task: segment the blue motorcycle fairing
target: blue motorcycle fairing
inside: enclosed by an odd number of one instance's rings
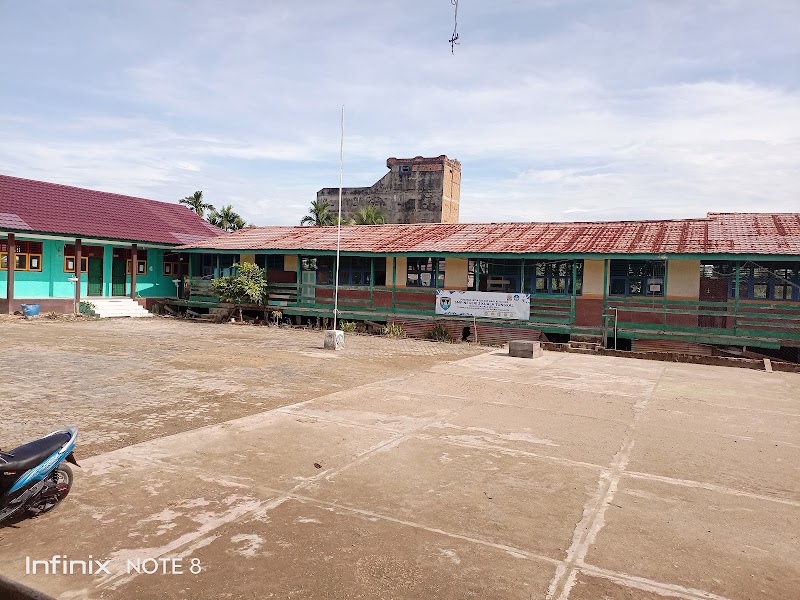
[[[70,433],[70,439],[62,446],[38,465],[30,469],[23,474],[6,493],[10,494],[20,489],[29,483],[45,479],[74,449],[77,439],[77,428],[73,427],[67,429],[58,431],[52,433]]]

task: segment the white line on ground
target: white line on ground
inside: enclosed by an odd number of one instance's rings
[[[597,535],[605,524],[604,517],[606,509],[614,497],[619,481],[627,466],[635,442],[634,437],[637,425],[646,409],[651,397],[666,369],[666,364],[661,370],[658,378],[647,396],[639,400],[634,406],[634,415],[621,445],[612,462],[609,473],[602,474],[598,482],[597,492],[584,506],[583,516],[575,528],[571,545],[567,551],[565,563],[558,566],[548,588],[546,599],[567,600],[577,578],[577,573]]]
[[[707,490],[730,495],[749,498],[756,500],[772,502],[796,507],[800,507],[800,501],[793,500],[772,496],[768,496],[735,489],[715,484],[705,483],[692,480],[687,480],[632,471],[628,471],[623,476],[645,480],[655,481],[667,484]]]
[[[674,584],[669,584],[604,569],[583,563],[580,567],[580,571],[589,575],[606,579],[623,586],[654,593],[664,596],[681,598],[687,600],[728,600],[727,598],[716,594],[693,588],[689,588]]]

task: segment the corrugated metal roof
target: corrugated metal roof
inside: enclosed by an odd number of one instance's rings
[[[62,234],[84,237],[152,242],[170,244],[183,244],[203,240],[220,234],[221,230],[211,225],[184,206],[176,204],[8,176],[0,175],[0,227],[12,230]]]
[[[693,254],[720,253],[800,255],[800,213],[710,213],[706,218],[685,220],[554,223],[395,224],[376,226],[342,226],[342,250],[348,252],[379,253],[409,253],[414,252],[470,254],[503,253],[517,254],[530,253],[670,254],[679,253]],[[252,227],[251,228],[185,246],[189,249],[209,249],[236,251],[274,250],[291,251],[336,251],[337,227]]]

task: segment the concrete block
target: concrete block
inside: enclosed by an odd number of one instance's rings
[[[340,330],[326,330],[324,340],[324,349],[333,350],[339,350],[344,349],[344,332]]]
[[[540,342],[527,340],[513,340],[509,342],[509,355],[514,357],[529,358],[541,357],[543,353]]]

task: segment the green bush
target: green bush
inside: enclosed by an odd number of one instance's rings
[[[86,300],[82,300],[79,304],[79,313],[89,315],[94,315],[94,309],[96,308],[95,304],[91,302]]]
[[[384,329],[384,335],[391,337],[405,337],[405,332],[403,327],[401,324],[393,323],[389,323]]]
[[[349,321],[339,321],[338,326],[339,330],[346,332],[355,332],[357,326],[356,322],[352,321],[348,322]]]
[[[221,277],[213,280],[211,285],[213,291],[221,300],[240,304],[246,302],[261,305],[266,304],[267,294],[267,280],[265,271],[253,263],[246,263],[240,264],[236,263],[232,266],[236,269],[236,275]]]
[[[433,340],[441,342],[447,342],[452,341],[450,337],[449,333],[446,327],[440,323],[436,323],[432,328],[427,331],[426,336],[427,339]]]

